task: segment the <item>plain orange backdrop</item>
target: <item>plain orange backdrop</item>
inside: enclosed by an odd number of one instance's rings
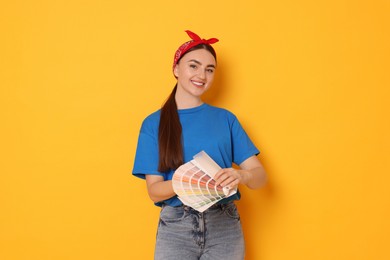
[[[208,103],[226,108],[235,113],[261,152],[260,158],[269,173],[269,182],[265,189],[254,191],[242,187],[243,199],[238,202],[245,233],[248,260],[283,260],[287,259],[346,260],[389,259],[388,238],[390,231],[390,161],[389,86],[390,6],[388,1],[348,1],[344,0],[312,1],[163,1],[104,1],[100,0],[62,1],[16,1],[0,2],[0,115],[1,119],[0,208],[0,260],[152,259],[159,209],[149,200],[144,182],[131,176],[131,172],[139,128],[143,118],[160,107],[175,83],[171,70],[173,54],[177,47],[188,38],[183,30],[190,29],[205,38],[216,37],[221,41],[215,45],[219,58],[216,83],[206,97]]]

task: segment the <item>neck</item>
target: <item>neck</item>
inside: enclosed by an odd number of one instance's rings
[[[196,97],[189,94],[179,88],[178,88],[176,92],[175,98],[177,106],[177,109],[187,109],[197,107],[203,104],[203,102],[200,97]]]

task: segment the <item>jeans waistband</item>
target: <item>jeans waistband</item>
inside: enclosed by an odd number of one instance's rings
[[[211,210],[213,210],[218,209],[223,210],[228,207],[235,203],[233,202],[235,201],[230,201],[226,203],[216,204],[215,204],[211,206],[206,210],[204,212]],[[197,211],[189,206],[182,204],[184,205],[176,206],[177,207],[181,207],[185,209],[187,211]],[[168,205],[164,205],[161,207],[166,207],[166,206],[170,207]]]

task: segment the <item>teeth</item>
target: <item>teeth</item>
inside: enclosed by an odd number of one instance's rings
[[[193,81],[193,85],[194,84],[198,86],[202,86],[205,84],[203,83]]]

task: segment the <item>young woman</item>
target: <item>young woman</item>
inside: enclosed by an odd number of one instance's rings
[[[234,201],[240,198],[239,191],[234,195],[220,201],[202,213],[182,204],[175,194],[172,185],[172,175],[179,166],[193,159],[193,156],[201,151],[205,151],[222,169],[215,176],[216,183],[224,187],[234,188],[242,184],[254,190],[264,185],[266,180],[266,174],[262,165],[256,156],[259,152],[245,132],[236,117],[229,111],[209,105],[203,102],[201,97],[212,85],[217,64],[216,53],[211,45],[219,40],[212,38],[208,40],[202,39],[194,33],[186,31],[192,40],[185,43],[179,47],[174,56],[173,71],[177,83],[168,99],[161,109],[148,116],[144,121],[140,131],[133,172],[135,176],[146,179],[148,193],[151,199],[156,205],[161,207],[160,219],[158,227],[155,252],[155,259],[170,260],[214,259],[233,260],[244,259],[245,248],[240,219]],[[233,163],[238,165],[239,169],[232,168]]]

